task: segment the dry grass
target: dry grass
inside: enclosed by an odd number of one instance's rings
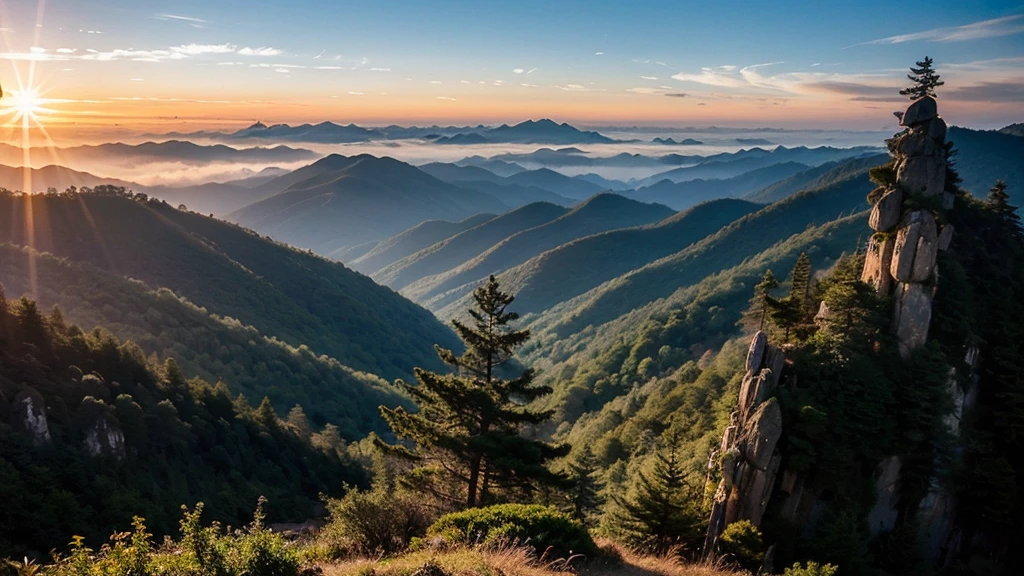
[[[571,566],[563,559],[539,560],[530,548],[512,546],[494,549],[464,548],[443,551],[429,550],[409,553],[395,558],[379,559],[357,559],[334,564],[321,565],[325,576],[411,576],[426,565],[438,566],[449,576],[568,576],[574,574],[589,576],[734,576],[738,574],[724,567],[703,563],[686,563],[677,558],[638,555],[611,542],[598,542],[610,557],[621,557],[621,562],[600,559],[584,564],[578,561]]]

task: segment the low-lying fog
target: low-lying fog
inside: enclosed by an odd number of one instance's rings
[[[614,139],[636,141],[605,144],[580,144],[571,146],[584,152],[583,157],[608,157],[624,153],[656,157],[671,154],[705,156],[757,147],[771,149],[779,145],[816,147],[820,146],[847,147],[876,144],[892,134],[885,132],[852,132],[848,131],[717,129],[696,130],[604,128],[601,133]],[[59,150],[46,150],[35,148],[31,158],[31,165],[36,168],[56,164],[102,176],[126,180],[149,186],[162,185],[184,186],[208,182],[223,182],[250,176],[267,167],[294,169],[316,160],[288,161],[235,162],[192,160],[185,162],[112,157],[100,159],[75,159]],[[504,154],[528,154],[542,148],[559,149],[564,145],[520,144],[443,145],[420,139],[376,141],[347,144],[324,144],[283,141],[195,138],[189,141],[202,145],[223,144],[236,148],[285,146],[313,151],[319,156],[335,153],[346,155],[368,154],[393,157],[416,165],[432,162],[454,162],[473,155],[488,157]],[[621,167],[560,165],[554,166],[530,162],[516,161],[525,168],[534,169],[546,166],[568,175],[595,173],[606,178],[622,180],[647,177],[667,169],[663,167]],[[653,138],[693,139],[702,142],[698,145],[671,145],[652,143]],[[121,141],[133,144],[149,141],[162,142],[172,139],[153,137],[144,139],[125,139]],[[3,164],[18,165],[23,162],[12,162],[4,155]]]

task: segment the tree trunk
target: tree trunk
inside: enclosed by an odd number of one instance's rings
[[[477,502],[477,487],[479,479],[482,456],[478,455],[474,455],[470,462],[470,466],[467,496],[467,508],[472,508],[476,506]]]

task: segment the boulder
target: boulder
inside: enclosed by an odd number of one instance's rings
[[[751,418],[740,440],[740,448],[743,454],[745,461],[758,470],[767,470],[782,432],[782,416],[781,409],[777,401],[773,398],[759,406]]]
[[[899,282],[908,282],[912,276],[914,258],[921,232],[921,219],[922,211],[915,211],[910,214],[906,225],[898,230],[894,244],[892,260],[890,266],[890,275]]]
[[[942,227],[937,240],[937,244],[938,250],[946,251],[950,247],[954,231],[953,225],[947,223]]]
[[[748,354],[746,360],[746,368],[747,372],[755,373],[760,369],[763,359],[765,348],[767,344],[767,337],[762,331],[758,331],[753,337],[748,350]]]
[[[930,137],[925,126],[911,129],[911,131],[900,139],[898,149],[905,157],[920,156],[935,156],[939,148],[940,144]]]
[[[909,282],[925,282],[932,278],[935,268],[937,255],[939,247],[937,225],[931,213],[926,211],[921,211],[918,243],[914,254]]]
[[[946,164],[944,158],[936,156],[908,156],[897,168],[897,185],[909,194],[917,194],[925,196],[935,196],[944,191]]]
[[[929,137],[940,144],[944,143],[947,131],[947,125],[941,117],[937,117],[929,120],[926,127],[926,131]]]
[[[891,289],[892,281],[890,270],[894,251],[895,239],[891,234],[882,239],[872,238],[865,256],[865,262],[862,274],[862,281],[873,286],[878,294],[887,295]]]
[[[874,205],[869,218],[869,226],[874,230],[880,232],[888,232],[897,226],[900,220],[903,198],[902,190],[894,189],[888,192]]]
[[[738,405],[739,419],[741,423],[745,422],[747,418],[756,404],[755,399],[760,378],[754,374],[754,372],[748,371],[744,376],[739,394],[739,401]]]
[[[770,375],[769,380],[773,390],[778,385],[785,363],[785,356],[782,350],[774,346],[768,346],[764,360],[765,368],[770,369]],[[766,397],[759,401],[763,401],[767,399]]]
[[[899,341],[900,352],[905,358],[912,352],[924,346],[926,342],[931,318],[932,293],[929,287],[915,283],[901,284],[894,307],[894,323],[896,335]]]
[[[937,106],[936,100],[930,96],[924,96],[911,103],[903,114],[900,125],[911,127],[928,121],[938,117]]]

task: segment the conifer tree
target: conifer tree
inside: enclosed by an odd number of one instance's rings
[[[809,292],[811,267],[810,261],[805,252],[801,252],[792,270],[790,278],[791,287],[788,295],[774,304],[771,315],[775,323],[784,330],[784,340],[789,341],[791,331],[803,332],[802,328],[810,314],[810,296]]]
[[[604,486],[598,475],[598,462],[589,446],[585,444],[582,449],[578,450],[568,462],[567,479],[569,487],[567,493],[573,517],[585,524],[589,524],[590,517],[602,506],[604,500],[600,493]]]
[[[305,439],[310,438],[312,431],[307,417],[303,409],[300,405],[296,404],[289,412],[287,416],[287,422],[290,428],[292,428],[299,437]]]
[[[986,203],[987,207],[999,217],[1001,221],[1013,229],[1020,229],[1020,218],[1017,212],[1017,207],[1013,206],[1009,203],[1009,196],[1006,191],[1007,186],[1002,180],[998,180],[990,190]]]
[[[467,311],[473,322],[452,321],[456,332],[467,349],[461,356],[439,346],[435,347],[440,358],[454,370],[450,374],[440,374],[417,368],[414,372],[418,383],[414,385],[399,381],[417,406],[417,413],[400,408],[380,407],[383,417],[399,439],[413,441],[414,450],[402,444],[388,445],[378,440],[378,445],[393,454],[416,461],[421,465],[414,475],[420,480],[419,487],[439,497],[473,507],[488,500],[496,489],[531,491],[538,483],[558,483],[559,477],[546,468],[546,462],[567,452],[567,447],[557,447],[525,438],[520,433],[524,426],[542,423],[551,417],[552,412],[528,408],[529,402],[552,393],[551,387],[533,384],[535,372],[526,368],[508,379],[501,376],[516,370],[511,364],[514,352],[530,338],[529,331],[513,329],[510,325],[519,316],[507,310],[515,297],[501,291],[498,281],[491,275],[486,284],[473,292],[475,307]],[[445,484],[457,487],[457,495],[445,490]]]
[[[923,61],[916,62],[916,67],[910,67],[911,74],[906,75],[914,84],[907,88],[901,89],[899,93],[909,97],[912,101],[925,96],[936,97],[934,89],[945,84],[939,80],[940,76],[932,69],[933,60],[926,56]]]
[[[811,264],[806,252],[801,252],[791,272],[791,286],[789,297],[792,300],[799,303],[800,307],[805,311],[808,307],[810,283]]]
[[[772,310],[779,302],[771,295],[771,291],[778,287],[778,282],[771,270],[766,269],[762,279],[754,288],[754,294],[750,301],[749,307],[743,318],[743,324],[750,330],[764,330],[767,322],[771,316]]]
[[[615,497],[616,502],[621,510],[619,523],[624,535],[633,545],[657,554],[664,554],[674,547],[699,538],[699,528],[702,521],[696,502],[694,491],[686,482],[683,467],[674,446],[675,442],[671,442],[672,446],[656,454],[650,475],[639,471],[634,496],[628,500]]]
[[[278,417],[268,397],[265,396],[256,411],[256,419],[267,431],[272,430],[277,428],[278,422]]]

